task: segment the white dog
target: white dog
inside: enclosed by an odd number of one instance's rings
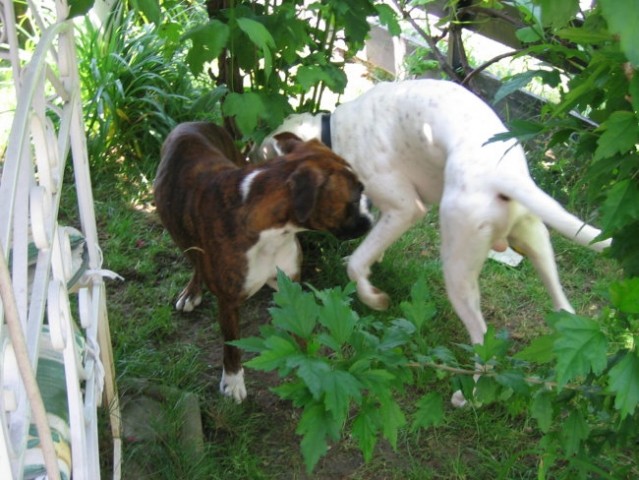
[[[348,260],[348,276],[356,282],[359,298],[371,308],[381,310],[388,307],[389,297],[369,282],[370,266],[381,258],[387,248],[426,213],[428,204],[440,204],[441,255],[447,293],[454,308],[466,327],[473,343],[482,343],[487,326],[480,310],[479,273],[490,249],[503,252],[509,245],[531,260],[550,294],[555,309],[574,312],[562,289],[546,224],[575,242],[599,251],[610,245],[610,240],[592,242],[601,232],[569,213],[536,185],[530,176],[523,148],[514,140],[489,142],[493,135],[508,131],[493,110],[470,91],[452,82],[437,80],[414,80],[395,83],[381,83],[356,99],[338,106],[330,117],[330,137],[321,117],[306,114],[290,116],[276,132],[290,131],[303,138],[321,138],[324,125],[324,142],[329,138],[335,152],[346,159],[365,186],[365,192],[381,213],[380,219]],[[463,403],[463,397],[457,392],[452,403]],[[277,148],[270,136],[263,146]]]

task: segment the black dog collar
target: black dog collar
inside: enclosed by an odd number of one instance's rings
[[[331,129],[330,122],[331,114],[321,114],[321,140],[326,146],[330,148],[332,147],[331,136]]]

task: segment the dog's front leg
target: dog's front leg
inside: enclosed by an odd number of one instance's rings
[[[357,284],[358,295],[362,302],[374,310],[386,310],[391,300],[387,294],[370,283],[369,278],[372,264],[381,259],[386,249],[404,233],[419,219],[425,215],[426,210],[421,201],[415,199],[415,209],[389,210],[382,213],[380,218],[371,231],[350,257],[348,263],[348,277]]]
[[[244,380],[244,373],[241,363],[241,351],[236,347],[228,344],[228,342],[236,340],[240,338],[239,327],[239,302],[229,302],[218,299],[219,321],[224,342],[223,353],[223,369],[222,378],[220,384],[220,390],[223,395],[230,397],[238,404],[242,402],[246,397],[247,393]]]

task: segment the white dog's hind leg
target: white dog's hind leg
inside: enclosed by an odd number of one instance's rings
[[[441,238],[441,253],[446,290],[449,298],[454,309],[466,327],[472,344],[483,344],[484,335],[487,329],[480,307],[479,275],[492,243],[492,231],[489,224],[479,228],[474,227],[467,221],[473,218],[473,211],[477,210],[471,205],[462,206],[454,200],[447,204],[443,202],[440,208]],[[456,407],[462,407],[467,403],[461,391],[456,391],[451,398],[451,403]]]
[[[548,229],[538,217],[531,215],[526,215],[514,225],[509,236],[509,240],[515,249],[530,259],[551,297],[555,310],[563,310],[574,313],[573,308],[566,297],[561,285],[553,249],[550,240]]]
[[[415,209],[393,210],[382,212],[381,217],[366,237],[349,258],[347,271],[349,278],[357,284],[358,295],[362,302],[374,310],[384,310],[388,308],[390,300],[388,295],[373,285],[369,280],[371,266],[382,258],[385,250],[405,232],[419,219],[425,215],[426,210],[421,201],[415,199]]]

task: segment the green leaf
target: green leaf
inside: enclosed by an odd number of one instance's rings
[[[386,329],[382,338],[379,348],[381,351],[390,350],[404,345],[411,340],[412,337],[415,332],[415,325],[412,323],[405,319],[397,319],[392,321],[391,326]]]
[[[572,456],[578,452],[582,441],[589,437],[590,430],[588,424],[579,410],[572,410],[567,419],[563,422],[561,434],[561,438],[563,442],[563,447],[567,456]]]
[[[278,269],[277,278],[278,289],[273,297],[274,301],[279,308],[272,308],[268,311],[271,315],[273,325],[286,331],[290,332],[304,340],[308,340],[312,335],[317,323],[319,308],[314,297],[311,293],[303,291],[300,284],[291,280],[284,272]]]
[[[349,408],[352,402],[360,404],[362,400],[361,385],[354,376],[345,371],[335,370],[322,377],[322,389],[324,392],[324,403],[327,410],[332,413],[334,417],[340,421],[344,421],[348,413]]]
[[[230,342],[227,342],[231,345],[235,346],[244,350],[248,352],[254,352],[259,353],[266,349],[265,343],[263,338],[257,337],[249,337]]]
[[[421,428],[426,429],[432,426],[437,426],[442,424],[444,419],[444,413],[443,400],[441,394],[434,392],[430,392],[419,399],[416,403],[417,409],[410,430],[415,431]]]
[[[635,144],[639,142],[639,122],[633,112],[625,111],[617,111],[612,113],[606,121],[598,128],[604,132],[598,140],[598,146],[594,154],[594,161],[610,157],[618,153],[625,153],[635,148]]]
[[[266,348],[261,354],[245,363],[246,366],[259,370],[266,371],[271,371],[276,369],[280,369],[286,366],[292,356],[299,354],[299,346],[294,342],[278,336],[272,336],[264,340],[264,346]]]
[[[259,95],[253,92],[246,92],[242,94],[232,92],[227,95],[222,106],[223,113],[227,116],[234,116],[238,126],[242,133],[247,135],[253,132],[257,125],[259,117],[264,113],[264,106]]]
[[[487,363],[494,358],[502,358],[508,350],[511,344],[508,340],[506,331],[502,331],[501,333],[496,333],[494,327],[490,324],[485,335],[483,344],[476,344],[472,347],[483,363]]]
[[[95,0],[69,0],[68,4],[69,6],[69,18],[72,18],[84,15],[93,7]]]
[[[264,58],[264,70],[266,78],[269,77],[273,67],[272,54],[271,50],[275,49],[275,42],[270,33],[264,25],[254,20],[244,17],[236,19],[238,26],[261,51]]]
[[[540,33],[539,29],[531,27],[524,27],[516,30],[515,35],[521,42],[526,43],[534,43],[544,39]]]
[[[528,71],[512,75],[508,80],[501,84],[494,97],[493,103],[497,103],[504,98],[514,92],[518,91],[526,86],[538,75],[536,70],[528,70]]]
[[[397,436],[400,428],[405,425],[406,420],[404,415],[396,401],[392,397],[388,396],[386,398],[380,399],[379,415],[382,426],[382,431],[384,438],[386,438],[395,450],[397,446]]]
[[[489,404],[495,401],[501,388],[500,386],[494,378],[487,376],[480,376],[475,385],[474,392],[474,398],[479,402],[483,404]]]
[[[294,357],[288,362],[288,366],[292,368],[297,368],[296,373],[299,378],[303,380],[316,401],[319,401],[323,392],[323,386],[324,378],[327,374],[331,374],[331,370],[330,366],[325,359],[318,358],[298,357]]]
[[[616,395],[615,400],[615,408],[620,411],[622,419],[628,415],[632,415],[639,401],[639,358],[637,350],[627,352],[619,363],[612,367],[608,373],[609,383],[607,391]]]
[[[516,371],[505,371],[499,373],[495,375],[495,380],[501,385],[512,390],[513,391],[520,394],[527,394],[529,391],[529,387],[526,381],[522,372]]]
[[[397,36],[401,34],[401,27],[398,21],[397,16],[395,12],[389,5],[383,4],[376,4],[375,7],[381,24],[386,26],[390,35]]]
[[[339,345],[346,343],[350,338],[358,319],[357,315],[351,308],[349,304],[349,299],[345,298],[344,294],[340,288],[336,288],[315,293],[323,304],[319,311],[319,322],[328,329],[331,335]]]
[[[552,422],[553,411],[552,400],[552,394],[545,390],[541,390],[535,396],[532,401],[530,409],[531,416],[537,421],[540,429],[544,434],[549,432]]]
[[[313,65],[307,66],[300,66],[297,71],[296,76],[296,81],[302,88],[304,92],[308,91],[315,85],[321,82],[329,83],[331,79],[327,72],[319,66]]]
[[[619,35],[621,48],[625,55],[635,68],[639,67],[639,51],[636,47],[639,43],[639,16],[631,13],[637,12],[639,8],[639,2],[636,0],[600,0],[603,15],[607,21],[609,29],[612,33]]]
[[[362,408],[353,422],[352,433],[353,437],[357,440],[359,447],[362,452],[365,462],[369,462],[371,460],[375,446],[377,442],[377,433],[378,429],[377,420],[377,410],[372,404],[367,408]]]
[[[611,300],[613,305],[621,311],[630,314],[639,314],[639,277],[635,277],[613,283],[610,287]]]
[[[540,364],[549,363],[555,358],[554,351],[554,344],[558,337],[555,333],[550,335],[543,335],[532,340],[529,345],[514,356],[517,359],[533,362]]]
[[[618,181],[607,193],[606,199],[601,207],[601,215],[605,231],[609,233],[613,233],[636,220],[639,220],[639,189],[634,181],[629,179]]]
[[[219,56],[226,45],[229,37],[230,31],[229,27],[218,20],[210,20],[207,24],[198,26],[186,32],[182,37],[183,40],[192,40],[192,45],[187,55],[186,59],[192,72],[197,75],[202,71],[205,63],[214,60]]]
[[[597,375],[602,373],[607,364],[607,338],[601,331],[599,323],[593,320],[564,312],[556,314],[559,318],[555,325],[559,335],[554,344],[554,351],[557,356],[556,374],[558,384],[562,386],[572,379],[589,374],[591,371]]]
[[[159,25],[161,20],[161,12],[158,0],[132,0],[132,3],[135,9],[142,13],[145,18],[156,25]]]
[[[539,0],[541,7],[541,16],[544,26],[559,27],[566,25],[570,21],[574,19],[579,10],[579,4],[578,0],[563,0],[559,1],[555,0]]]
[[[433,318],[436,313],[436,308],[430,296],[426,280],[424,276],[420,276],[417,282],[414,283],[411,289],[411,300],[401,302],[400,307],[406,318],[414,324],[417,330],[421,330],[425,323]]]
[[[307,472],[310,473],[319,460],[326,452],[328,448],[327,439],[337,440],[339,438],[340,426],[330,414],[326,412],[321,404],[314,404],[304,409],[296,430],[296,433],[303,436],[301,443],[301,450],[306,466]]]

